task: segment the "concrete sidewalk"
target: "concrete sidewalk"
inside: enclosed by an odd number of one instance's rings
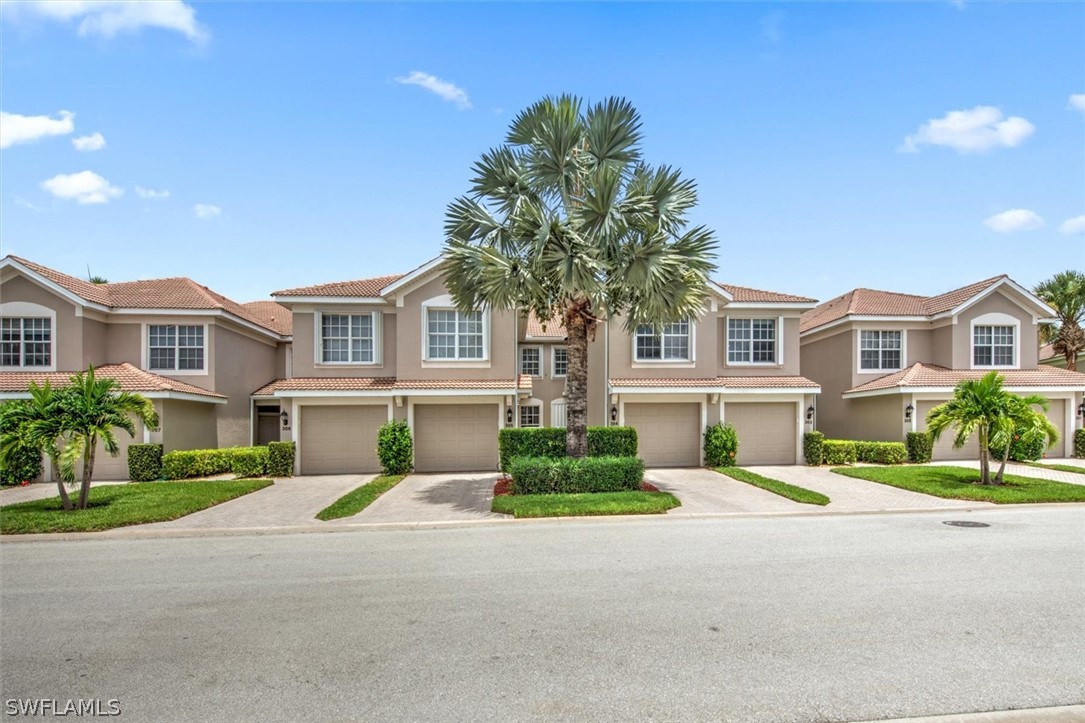
[[[1080,485],[1085,485],[1085,460],[1065,459],[1050,460],[1044,459],[1041,464],[1058,464],[1083,468],[1083,473],[1070,472],[1058,470],[1048,469],[1010,462],[1006,466],[1006,474]],[[978,470],[979,466],[978,460],[958,460],[956,461],[946,461],[932,462],[930,466],[950,466],[965,467]],[[991,466],[992,473],[997,472],[1000,462],[992,460]]]
[[[26,486],[17,486],[0,489],[0,506],[4,506],[24,502],[50,498],[59,496],[56,482],[43,482],[41,483],[33,483]],[[105,485],[130,484],[126,481],[92,481],[92,488]],[[70,497],[77,497],[79,493],[79,483],[66,486]]]

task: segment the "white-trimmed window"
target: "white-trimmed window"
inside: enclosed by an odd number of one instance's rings
[[[564,377],[567,375],[568,363],[568,351],[567,347],[559,347],[555,346],[552,351],[552,377]]]
[[[0,367],[50,367],[52,363],[52,322],[51,318],[31,317],[5,317],[0,320]]]
[[[428,308],[426,312],[426,328],[427,334],[426,347],[428,360],[485,360],[484,331],[484,320],[482,311],[462,313],[454,309]]]
[[[148,325],[148,369],[155,371],[202,371],[205,367],[205,327],[201,325]]]
[[[541,427],[541,405],[523,405],[519,407],[520,415],[520,428]]]
[[[775,364],[777,360],[777,318],[757,319],[729,318],[727,324],[727,352],[728,364]]]
[[[973,365],[979,367],[1013,367],[1015,363],[1015,330],[1014,326],[998,325],[976,325],[973,329]]]
[[[520,374],[538,377],[542,377],[542,348],[538,346],[524,346],[520,348]]]
[[[665,324],[660,327],[653,325],[638,325],[635,334],[635,361],[691,361],[691,324],[687,318],[678,322]]]
[[[325,364],[373,364],[376,359],[376,314],[372,312],[361,314],[320,313],[320,363]]]
[[[882,331],[860,330],[860,369],[871,371],[895,371],[902,369],[902,331]]]

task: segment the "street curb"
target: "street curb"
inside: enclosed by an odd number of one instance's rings
[[[813,518],[892,516],[915,514],[949,516],[1015,509],[1085,509],[1085,503],[1041,503],[996,505],[984,503],[975,507],[919,508],[883,510],[838,511],[796,511],[753,513],[743,512],[721,513],[685,513],[641,515],[582,516],[522,519],[504,518],[464,520],[360,523],[328,522],[294,526],[268,527],[162,529],[142,529],[138,526],[94,532],[0,535],[0,545],[33,542],[54,542],[73,541],[255,536],[321,533],[479,528],[500,526],[590,524],[624,524],[633,522],[738,520],[800,517]]]
[[[1069,705],[1064,706],[1029,709],[956,714],[921,717],[914,717],[895,719],[883,719],[879,723],[1078,723],[1085,719],[1085,705]],[[875,723],[873,720],[862,723]]]

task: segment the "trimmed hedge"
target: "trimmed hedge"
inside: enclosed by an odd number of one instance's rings
[[[404,475],[410,472],[412,464],[413,452],[413,443],[410,429],[405,421],[391,421],[381,426],[378,432],[378,440],[377,449],[379,460],[385,475]]]
[[[923,463],[930,462],[932,457],[933,441],[929,432],[909,432],[906,436],[906,442],[907,458],[910,463]]]
[[[240,478],[252,478],[265,476],[268,464],[269,454],[266,445],[248,448],[234,448],[230,460],[230,471]]]
[[[1074,434],[1073,453],[1075,458],[1085,458],[1085,428],[1081,428],[1076,430]]]
[[[803,447],[804,457],[808,466],[819,466],[822,462],[824,453],[823,448],[825,437],[821,432],[813,431],[804,434]]]
[[[855,441],[845,440],[837,440],[827,439],[822,442],[823,458],[823,464],[836,465],[853,464],[857,462],[857,447]]]
[[[594,493],[639,490],[643,481],[645,467],[641,459],[628,456],[602,456],[581,458],[517,457],[510,464],[511,490],[513,495]]]
[[[554,459],[566,457],[566,429],[559,427],[543,427],[541,428],[504,428],[499,431],[499,450],[501,471],[509,472],[511,461],[518,457],[544,457]],[[596,426],[587,428],[588,457],[607,456],[636,457],[638,446],[636,431],[633,427],[616,427]]]
[[[907,448],[903,442],[884,442],[856,441],[856,461],[868,463],[889,465],[902,464],[907,460]]]
[[[162,457],[162,476],[169,480],[183,479],[229,473],[233,473],[239,477],[257,477],[267,474],[269,451],[267,447],[235,447],[231,448],[196,450],[180,450],[167,453]]]
[[[154,443],[130,444],[127,453],[127,462],[129,478],[132,481],[142,482],[158,480],[162,475],[163,445]]]
[[[704,452],[705,466],[713,468],[718,467],[729,467],[736,465],[736,457],[739,444],[737,433],[731,424],[717,423],[706,428],[704,435]]]
[[[268,442],[267,447],[268,451],[267,476],[274,478],[288,478],[293,476],[295,457],[295,443],[291,441]]]

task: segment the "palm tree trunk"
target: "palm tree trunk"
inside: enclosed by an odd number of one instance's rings
[[[73,505],[71,501],[65,485],[64,479],[60,476],[58,462],[55,456],[50,456],[50,460],[54,474],[56,475],[59,495],[62,503],[62,510],[69,511],[73,509]]]
[[[995,478],[995,484],[1002,485],[1004,480],[1004,473],[1012,443],[1012,436],[1005,446],[998,471]]]
[[[1076,363],[1077,359],[1077,352],[1067,352],[1065,355],[1067,365],[1066,368],[1069,371],[1077,371]]]
[[[988,485],[991,483],[990,478],[989,455],[987,432],[985,425],[981,425],[979,430],[980,460],[981,485]]]
[[[566,328],[568,357],[566,382],[567,386],[567,417],[566,452],[569,457],[585,457],[587,452],[588,350],[588,335],[587,322],[578,308],[566,310],[564,321]]]
[[[95,457],[96,440],[90,439],[87,444],[88,446],[84,459],[83,478],[81,486],[79,499],[77,508],[81,510],[86,509],[88,502],[93,472]]]

